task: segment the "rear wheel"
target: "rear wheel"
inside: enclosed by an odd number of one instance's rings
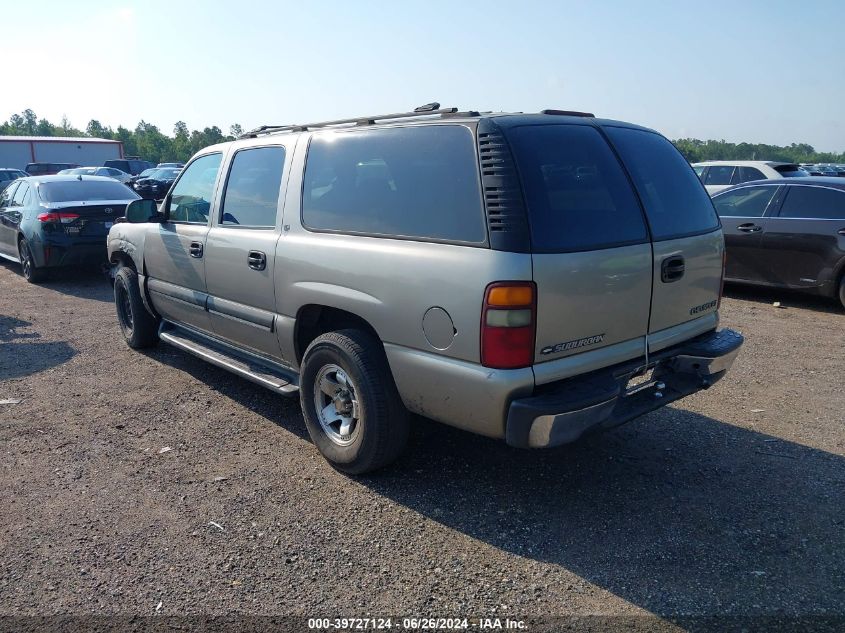
[[[30,248],[26,239],[21,237],[18,245],[19,255],[23,275],[26,280],[31,283],[38,283],[42,281],[46,278],[46,273],[45,269],[38,267],[35,262]]]
[[[319,451],[338,470],[350,474],[362,474],[386,466],[399,456],[407,443],[409,424],[408,414],[401,401],[379,342],[362,330],[342,330],[321,335],[310,344],[303,358],[300,386],[300,402],[308,431]]]
[[[838,295],[841,304],[845,309],[845,274],[843,274],[840,280]]]
[[[119,325],[126,341],[129,346],[135,349],[149,347],[157,342],[158,321],[146,308],[141,297],[137,274],[133,269],[124,266],[119,269],[114,280],[114,296]]]

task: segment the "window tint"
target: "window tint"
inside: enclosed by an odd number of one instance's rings
[[[793,186],[788,188],[787,196],[779,213],[780,217],[794,218],[845,219],[845,191],[830,189],[821,187],[801,186]]]
[[[216,179],[222,156],[220,153],[201,156],[188,166],[174,187],[167,202],[168,215],[170,222],[181,222],[207,224]]]
[[[139,198],[137,194],[121,183],[116,181],[78,180],[72,180],[41,183],[38,189],[41,199],[45,202],[91,201],[114,200],[133,200]]]
[[[324,134],[313,137],[308,153],[303,192],[302,218],[305,225],[312,229],[415,238],[482,243],[486,238],[486,233],[475,147],[470,131],[462,126],[427,126]]]
[[[699,178],[702,178],[705,167],[701,166],[693,166],[693,168],[696,174]]]
[[[25,182],[22,182],[15,192],[13,197],[11,206],[24,206],[29,192],[29,184]]]
[[[732,176],[735,168],[732,166],[726,166],[721,165],[717,166],[709,166],[706,177],[704,181],[705,185],[726,185],[731,184]]]
[[[624,172],[609,146],[595,128],[577,125],[518,126],[507,133],[515,156],[528,209],[533,252],[562,252],[590,250],[646,241],[648,237],[641,210]]]
[[[235,154],[227,181],[223,202],[221,225],[261,227],[275,227],[282,174],[284,166],[285,152],[284,147],[263,147],[252,149],[241,150]]]
[[[751,167],[739,167],[738,169],[740,174],[738,182],[746,182],[765,179],[764,174],[759,170],[755,168]]]
[[[777,186],[760,186],[758,187],[745,187],[716,195],[712,200],[719,216],[751,217],[762,217],[767,207],[777,190]]]
[[[627,128],[608,127],[607,132],[617,149],[633,180],[644,206],[654,240],[667,239],[714,230],[719,227],[719,221],[710,198],[681,154],[666,138],[655,133]]]
[[[6,207],[11,206],[11,201],[14,195],[16,190],[20,185],[22,183],[14,183],[13,183],[0,193],[0,207]]]

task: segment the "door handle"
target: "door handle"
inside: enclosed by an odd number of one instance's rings
[[[189,249],[189,253],[191,257],[197,258],[201,258],[203,255],[203,244],[200,242],[191,242]]]
[[[266,254],[260,251],[253,250],[248,252],[248,265],[251,269],[260,271],[266,269]]]
[[[678,280],[683,277],[685,270],[685,262],[683,257],[678,255],[670,256],[663,260],[661,266],[661,280],[665,283],[670,283]]]
[[[762,227],[753,223],[744,223],[736,227],[739,231],[746,232],[757,232],[762,230]]]

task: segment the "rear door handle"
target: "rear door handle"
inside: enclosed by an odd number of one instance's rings
[[[252,269],[260,271],[266,269],[266,254],[260,251],[253,250],[248,252],[248,266]]]
[[[661,280],[665,283],[670,283],[678,280],[683,277],[685,270],[685,261],[683,257],[679,255],[673,255],[675,256],[670,256],[663,260],[661,266]]]
[[[757,232],[763,229],[762,227],[753,223],[744,223],[736,227],[739,231],[746,232]]]
[[[200,242],[190,242],[189,252],[190,256],[196,258],[202,258],[203,254],[203,244]]]

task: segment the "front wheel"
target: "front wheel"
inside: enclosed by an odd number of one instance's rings
[[[350,474],[361,474],[379,469],[394,461],[402,452],[407,442],[409,430],[409,416],[401,401],[379,341],[361,330],[342,330],[321,335],[310,344],[303,358],[300,385],[300,402],[308,431],[319,451],[338,470]]]
[[[45,280],[46,276],[46,272],[43,268],[37,267],[29,245],[26,239],[22,238],[19,242],[19,255],[23,277],[30,283],[38,283]]]
[[[119,269],[114,280],[114,295],[118,321],[124,337],[128,345],[135,349],[149,347],[157,342],[158,321],[145,307],[141,296],[137,273],[133,269],[124,266]]]

